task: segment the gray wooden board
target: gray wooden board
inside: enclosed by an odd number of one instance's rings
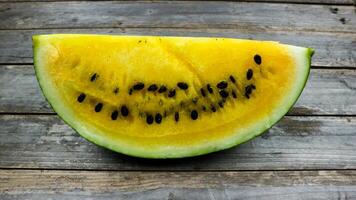
[[[173,160],[152,160],[135,158],[116,153],[97,146],[85,140],[55,115],[0,115],[0,168],[80,169],[95,170],[276,170],[325,169],[356,169],[356,117],[313,117],[287,116],[263,135],[237,147],[227,150],[199,157]]]
[[[47,199],[128,199],[136,200],[143,199],[166,199],[170,200],[177,199],[201,200],[240,199],[283,200],[287,199],[291,200],[310,199],[317,200],[332,199],[356,199],[356,171],[282,171],[272,172],[268,171],[254,172],[160,172],[101,172],[89,171],[31,170],[0,170],[0,198],[4,200],[23,199],[34,199],[38,200]]]
[[[309,3],[316,4],[334,4],[343,5],[341,4],[350,5],[354,5],[355,3],[351,0],[241,0],[241,2],[245,1],[250,2],[266,2],[273,3],[271,2],[284,3],[296,3],[311,4]],[[238,1],[240,0],[236,0]]]
[[[262,32],[268,30],[302,31],[333,32],[356,32],[356,17],[353,6],[337,6],[294,4],[265,3],[243,2],[239,3],[219,1],[219,2],[210,1],[206,2],[193,1],[139,2],[118,2],[114,1],[104,2],[89,2],[40,2],[6,3],[1,4],[0,17],[0,29],[27,29],[50,28],[89,28],[137,27],[204,28],[231,28],[243,30],[257,30]],[[330,8],[338,8],[337,12]]]
[[[277,3],[245,2],[194,2],[190,1],[150,2],[117,2],[113,1],[101,2],[29,2],[7,3],[0,0],[0,64],[0,107],[0,199],[199,199],[271,199],[276,200],[293,199],[356,199],[356,97],[356,71],[346,68],[356,68],[356,15],[352,0],[268,0]],[[199,36],[213,36],[281,41],[288,44],[311,47],[316,49],[312,64],[318,68],[312,70],[308,83],[301,97],[289,114],[302,116],[286,116],[276,125],[261,136],[235,148],[199,157],[171,160],[149,160],[130,157],[101,148],[85,140],[55,115],[42,96],[35,78],[33,68],[31,35],[45,33],[76,33]],[[353,115],[349,116],[309,116],[305,115]],[[339,5],[313,5],[317,3]],[[290,4],[284,2],[294,2],[299,4]],[[308,5],[298,3],[313,3]]]
[[[254,30],[226,29],[210,29],[168,28],[118,28],[114,29],[65,29],[43,30],[22,30],[0,31],[0,63],[32,63],[32,35],[39,34],[66,33],[81,33],[104,34],[122,34],[152,35],[187,36],[199,36],[222,37],[242,38],[247,39],[270,40],[279,41],[288,44],[300,46],[310,47],[315,49],[315,53],[312,60],[312,65],[327,67],[352,67],[356,68],[356,34],[352,33],[322,33],[318,32],[276,31],[266,31],[262,32]]]
[[[308,82],[300,98],[294,107],[289,113],[293,115],[319,115],[323,114],[332,115],[356,115],[356,70],[342,69],[337,70],[333,69],[323,70],[325,69],[312,69]],[[32,65],[0,65],[0,112],[5,113],[34,113],[38,112],[43,113],[53,113],[53,112],[49,105],[43,97],[34,74],[34,70]]]
[[[314,4],[321,4],[348,5],[352,5],[355,3],[351,0],[236,0],[233,2],[268,2],[287,3],[295,3]],[[64,1],[74,1],[72,0],[0,0],[0,2],[52,2],[57,1],[55,2]],[[142,2],[143,2],[143,0],[139,1]],[[145,0],[148,1],[150,0]],[[154,0],[156,1],[158,0]],[[207,0],[209,1],[211,0]]]

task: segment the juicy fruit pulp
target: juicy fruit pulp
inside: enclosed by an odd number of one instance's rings
[[[228,148],[246,141],[260,134],[279,120],[294,103],[302,91],[309,73],[311,49],[280,44],[276,42],[268,42],[221,38],[165,37],[141,36],[68,35],[42,35],[34,37],[34,55],[36,73],[43,92],[55,111],[70,125],[86,138],[97,144],[128,155],[152,158],[168,158],[193,156]]]

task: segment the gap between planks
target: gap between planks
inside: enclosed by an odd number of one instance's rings
[[[278,28],[280,29],[276,29],[268,30],[269,33],[292,32],[291,31],[298,33],[296,32],[302,32],[306,34],[310,33],[325,34],[355,34],[355,32],[353,31],[345,31],[331,30],[333,31],[323,30],[321,31],[314,29],[292,30],[288,29]],[[49,31],[62,29],[81,30],[88,30],[93,29],[93,28],[89,27],[52,27],[54,28],[48,27],[49,28],[44,27],[40,27],[38,28],[21,28],[13,29],[9,28],[5,29],[0,28],[0,31]],[[108,27],[104,27],[96,26],[94,29],[102,30],[113,29],[168,29],[172,30],[177,29],[177,30],[184,29],[184,27],[180,27],[160,26],[153,26],[155,27],[147,26],[138,27],[136,26],[130,26]],[[238,29],[235,27],[224,27],[222,28],[216,28],[214,29],[228,30],[232,31]],[[200,30],[208,28],[206,27],[187,27],[187,29],[189,29],[193,31],[196,30]]]
[[[252,170],[246,169],[198,169],[200,170],[190,169],[186,170],[186,169],[182,170],[172,169],[160,169],[162,170],[154,169],[150,169],[146,170],[142,169],[134,169],[130,170],[126,169],[91,169],[85,168],[81,169],[77,168],[44,168],[26,167],[22,168],[16,167],[0,167],[0,171],[2,170],[6,170],[10,171],[13,170],[30,171],[34,171],[38,170],[43,171],[43,170],[50,171],[71,171],[76,172],[74,171],[91,172],[146,172],[153,172],[151,173],[158,172],[188,172],[186,173],[193,172],[248,172],[310,172],[323,171],[327,172],[338,171],[355,171],[356,173],[356,168],[337,168],[329,169],[327,168],[309,169],[260,169],[262,170],[256,169],[250,169]],[[180,160],[178,159],[180,158],[176,159],[174,160]]]
[[[339,115],[331,114],[294,114],[288,114],[288,113],[283,116],[300,117],[342,117],[356,117],[356,115],[354,114],[337,114]],[[42,116],[40,115],[47,116],[58,116],[53,110],[53,113],[39,112],[2,112],[0,110],[0,115],[12,115],[16,116],[20,115],[33,116]]]
[[[260,3],[281,4],[297,4],[318,5],[325,5],[344,6],[348,6],[356,4],[351,0],[308,0],[310,1],[304,0],[240,0],[237,2],[243,2]],[[3,3],[25,3],[44,2],[64,2],[77,1],[75,0],[0,0],[0,4]],[[143,3],[148,2],[152,2],[152,0],[131,0],[129,1],[136,2],[141,2]],[[86,0],[81,2],[93,2],[98,1],[103,2],[100,0]],[[235,2],[237,1],[231,0],[224,0],[227,2]],[[118,0],[105,0],[105,2],[116,1]],[[206,2],[211,1],[215,1],[213,0],[205,0]],[[154,1],[159,2],[159,0]]]
[[[331,66],[315,65],[311,65],[310,69],[330,70],[356,70],[356,65],[355,67],[345,66]],[[18,67],[26,67],[30,66],[33,67],[34,63],[0,63],[0,67],[6,67],[10,65]]]

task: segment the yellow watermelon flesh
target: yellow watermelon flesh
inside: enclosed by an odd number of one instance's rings
[[[82,136],[99,145],[124,154],[148,158],[173,158],[194,156],[229,148],[244,142],[262,133],[283,117],[297,100],[308,78],[313,49],[281,44],[277,42],[219,38],[187,37],[127,36],[61,34],[39,35],[33,37],[34,49],[34,59],[36,74],[43,93],[53,108],[63,120],[76,130]]]

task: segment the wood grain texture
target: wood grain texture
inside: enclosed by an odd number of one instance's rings
[[[241,1],[254,2],[267,2],[288,3],[293,3],[310,4],[328,4],[345,5],[354,5],[355,3],[351,0],[243,0]]]
[[[0,64],[0,107],[0,200],[25,199],[134,199],[256,199],[287,200],[302,199],[356,199],[356,71],[346,68],[356,68],[356,15],[353,0],[245,0],[253,3],[173,1],[161,2],[88,1],[46,2],[23,2],[0,0]],[[232,149],[194,158],[170,160],[150,160],[133,158],[98,147],[82,138],[53,113],[39,90],[32,65],[31,35],[50,33],[142,34],[149,35],[213,36],[281,41],[293,45],[311,47],[316,50],[312,64],[318,68],[312,70],[308,83],[301,97],[289,114],[294,115],[353,115],[336,117],[330,116],[286,116],[276,125],[260,137]],[[313,4],[335,4],[331,5],[317,5]]]
[[[187,199],[191,200],[200,199],[208,200],[225,199],[241,199],[282,200],[311,199],[315,200],[334,199],[356,199],[356,171],[300,171],[292,172],[288,171],[268,172],[192,172],[188,173],[182,172],[110,172],[42,170],[0,170],[0,198],[4,200],[12,199],[34,199],[38,200],[47,199],[130,199],[134,200],[141,199]]]
[[[308,82],[300,98],[294,107],[289,113],[292,115],[356,115],[356,81],[356,70],[349,70],[345,69],[335,70],[312,69]],[[0,112],[7,113],[34,113],[38,112],[43,113],[54,113],[46,101],[41,92],[34,74],[34,70],[32,65],[4,65],[0,67],[0,89],[1,93],[0,98]]]
[[[276,125],[263,135],[235,148],[203,156],[193,158],[165,160],[156,160],[142,159],[130,157],[107,150],[88,142],[83,138],[56,116],[52,115],[0,115],[0,168],[80,169],[95,170],[203,170],[281,170],[320,169],[356,169],[356,117],[306,117],[286,116]]]
[[[261,32],[253,30],[227,29],[204,29],[174,28],[122,28],[118,29],[66,29],[44,30],[24,30],[0,31],[0,63],[32,63],[32,35],[39,34],[66,33],[83,33],[102,34],[157,35],[180,36],[199,36],[226,37],[250,39],[279,41],[288,44],[300,46],[310,47],[315,49],[315,54],[312,60],[312,65],[327,67],[352,67],[356,68],[356,34],[337,33],[299,32],[295,31],[289,32],[281,32],[271,31]]]
[[[310,4],[315,4],[342,5],[352,5],[355,3],[351,0],[236,0],[233,2],[267,2],[286,3],[291,3]],[[72,0],[0,0],[0,2],[7,2],[5,3],[12,2],[39,2],[37,1],[46,2],[56,2],[65,1],[63,2],[70,1],[74,1]],[[143,0],[139,1],[142,2],[143,2]],[[150,0],[145,0],[148,1]],[[212,0],[207,0],[210,1]],[[154,0],[156,1],[158,0]]]
[[[0,13],[0,29],[25,29],[54,28],[102,28],[125,27],[187,28],[231,28],[243,30],[256,30],[262,32],[269,30],[333,32],[345,32],[356,33],[356,17],[353,6],[337,6],[315,5],[241,2],[242,3],[209,1],[207,2],[189,1],[141,2],[118,2],[114,1],[104,2],[96,2],[39,2],[7,3],[3,4]],[[337,11],[333,11],[332,8],[337,8]]]

